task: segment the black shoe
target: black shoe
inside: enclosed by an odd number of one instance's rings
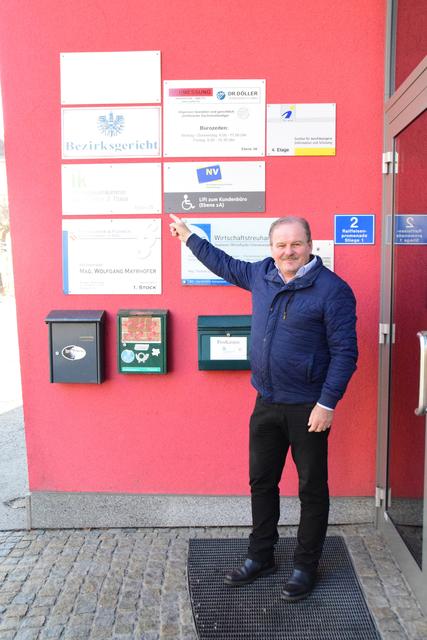
[[[296,569],[294,569],[291,576],[284,586],[280,597],[291,602],[297,601],[307,597],[313,589],[315,580],[315,573]]]
[[[224,583],[230,586],[241,586],[249,584],[256,580],[259,577],[269,575],[274,573],[278,570],[274,560],[266,562],[261,562],[247,558],[242,566],[233,570],[225,576]]]

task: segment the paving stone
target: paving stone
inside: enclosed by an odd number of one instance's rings
[[[20,617],[12,617],[4,618],[0,623],[0,631],[6,631],[15,630],[19,627],[21,619]]]
[[[49,627],[44,628],[40,631],[39,640],[56,640],[60,638],[64,630],[64,625],[57,625],[53,626],[49,623]]]
[[[6,610],[4,614],[4,617],[22,617],[27,613],[28,609],[28,605],[22,604],[11,604]]]
[[[12,628],[0,627],[0,640],[9,640],[20,634],[21,640],[82,638],[96,640],[197,640],[187,589],[186,568],[189,538],[246,538],[250,532],[248,527],[162,529],[52,530],[8,534],[0,532],[0,548],[6,556],[0,557],[0,610],[3,625],[6,614]],[[329,528],[329,535],[344,535],[383,640],[423,640],[427,639],[426,620],[379,533],[369,525],[347,526]],[[280,535],[295,535],[295,527],[280,526]]]

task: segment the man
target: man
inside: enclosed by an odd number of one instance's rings
[[[178,217],[171,215],[173,221],[170,225],[172,235],[180,238],[200,261],[213,272],[228,281],[251,292],[253,305],[251,359],[252,383],[259,394],[250,421],[250,479],[253,526],[249,541],[248,555],[243,565],[225,576],[225,584],[235,586],[249,584],[259,577],[275,572],[274,547],[278,539],[277,527],[280,514],[279,484],[289,447],[298,472],[301,514],[294,557],[294,569],[282,592],[282,598],[291,602],[305,598],[312,590],[327,530],[329,503],[327,467],[327,442],[335,407],[343,395],[356,366],[357,355],[355,299],[350,287],[335,274],[323,266],[321,258],[313,255],[310,227],[305,219],[294,217],[279,218],[270,227],[271,257],[252,263],[235,259],[194,234]]]

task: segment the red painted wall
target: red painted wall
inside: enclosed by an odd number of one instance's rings
[[[163,295],[157,296],[66,296],[62,293],[61,274],[60,109],[59,52],[88,51],[162,50],[162,79],[267,78],[267,102],[337,102],[337,157],[266,158],[267,217],[299,213],[310,219],[315,239],[333,238],[333,213],[380,213],[385,0],[346,2],[339,0],[306,0],[302,3],[219,0],[211,3],[186,0],[103,0],[34,0],[17,5],[11,0],[0,5],[0,57],[6,136],[6,147],[30,485],[31,490],[212,494],[247,494],[247,422],[255,397],[247,372],[197,372],[196,323],[197,314],[250,313],[250,295],[233,287],[181,287],[179,242],[170,237],[166,217],[163,221]],[[377,353],[380,242],[378,225],[376,246],[340,246],[335,249],[335,271],[350,283],[357,295],[361,354],[358,371],[337,411],[331,442],[331,488],[333,495],[372,495],[374,487],[376,427]],[[46,316],[51,309],[106,309],[107,382],[99,386],[50,384]],[[154,308],[168,308],[171,314],[170,341],[170,373],[165,376],[123,376],[116,372],[115,315],[118,308]],[[285,493],[296,493],[296,475],[290,464]]]

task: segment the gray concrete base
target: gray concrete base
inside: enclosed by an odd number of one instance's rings
[[[30,498],[30,520],[31,528],[84,528],[91,527],[100,528],[123,527],[182,527],[251,526],[250,499],[245,496],[138,495],[130,494],[40,492],[33,492]],[[374,522],[374,501],[372,497],[331,498],[330,524],[357,524]],[[281,502],[281,519],[280,524],[289,525],[297,524],[299,519],[299,500],[293,497],[282,497]]]

